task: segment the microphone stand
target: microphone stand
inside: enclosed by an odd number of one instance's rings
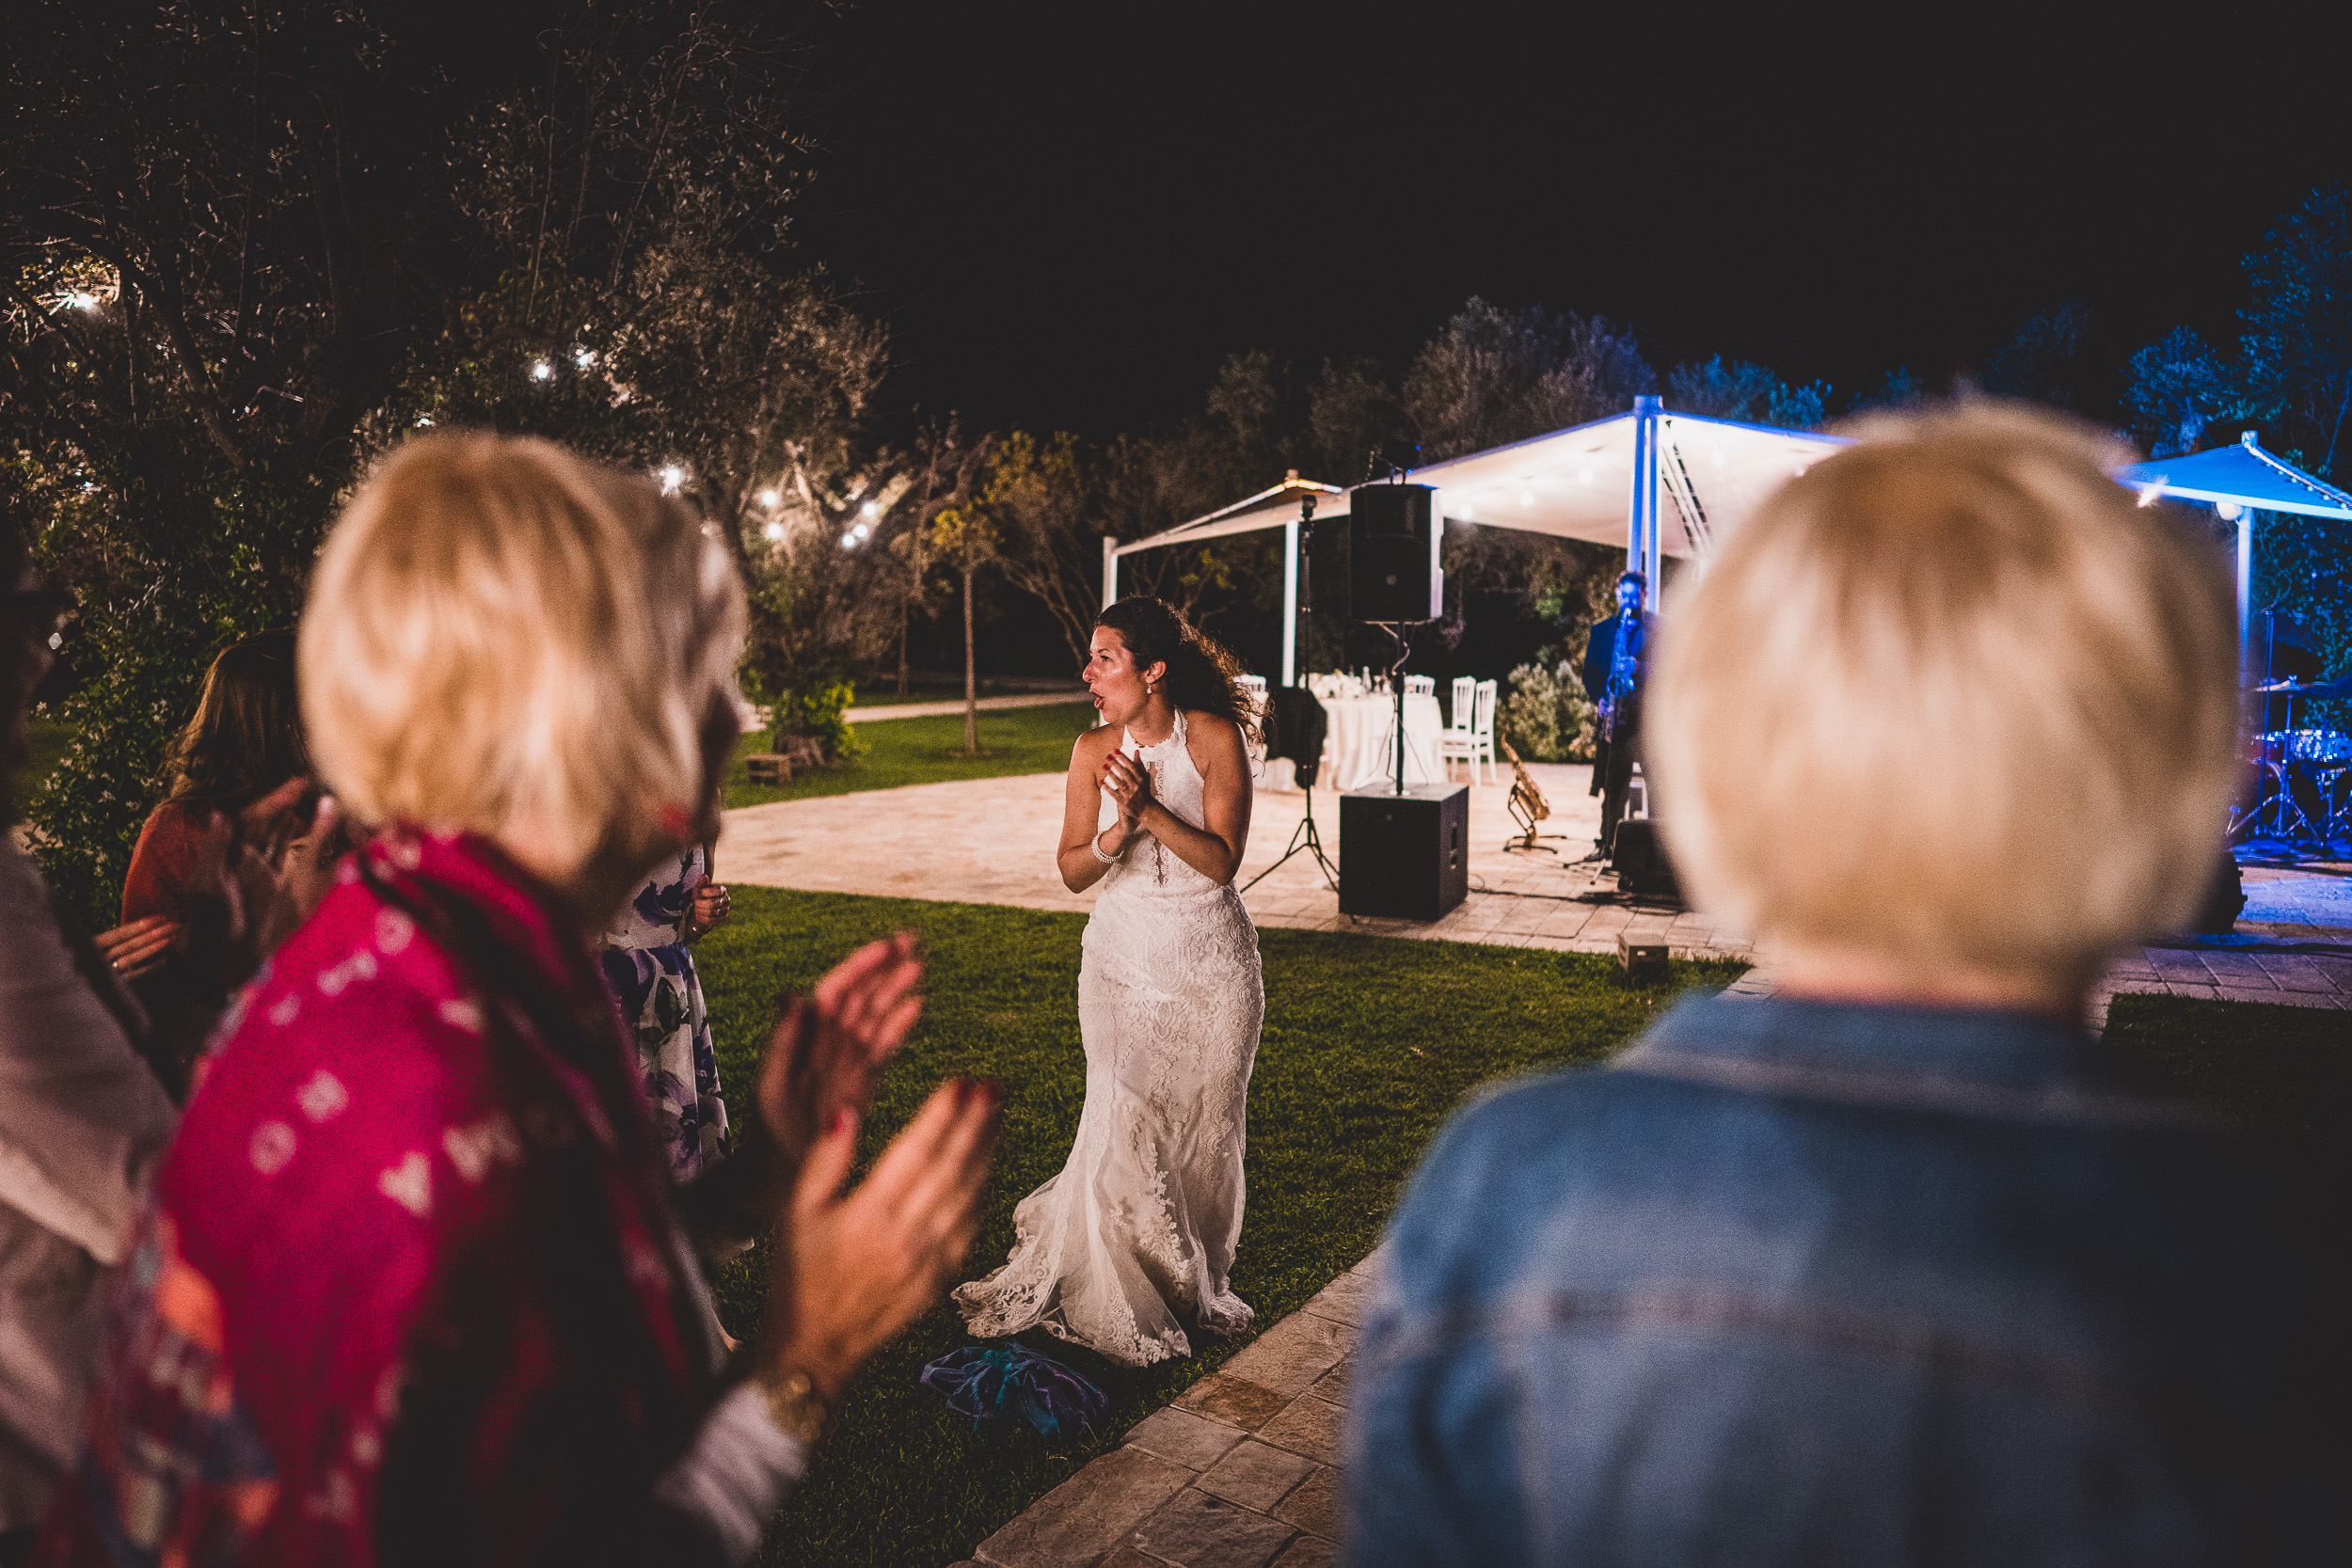
[[[1404,684],[1404,670],[1410,655],[1402,623],[1371,623],[1379,626],[1396,641],[1398,649],[1396,659],[1388,672],[1395,700],[1394,742],[1394,794],[1400,797],[1406,793],[1406,695]]]

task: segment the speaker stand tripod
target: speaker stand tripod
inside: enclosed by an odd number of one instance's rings
[[[1338,892],[1337,874],[1325,851],[1312,813],[1312,785],[1305,785],[1306,808],[1305,815],[1283,855],[1254,877],[1239,890],[1244,893],[1298,853],[1305,852],[1311,854],[1332,890]]]

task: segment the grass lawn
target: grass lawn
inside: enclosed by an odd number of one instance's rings
[[[1074,740],[1094,721],[1094,711],[1088,702],[979,713],[978,721],[982,753],[975,758],[962,754],[962,715],[881,721],[853,726],[866,752],[858,759],[801,775],[783,787],[751,785],[742,757],[767,749],[765,731],[745,736],[724,790],[724,805],[734,807],[930,783],[1066,770]]]
[[[906,695],[898,694],[895,680],[887,678],[856,686],[852,706],[861,708],[962,700],[965,692],[961,675],[948,679],[912,679]],[[982,698],[1033,694],[1039,689],[1028,685],[1003,685],[983,676],[977,683],[977,695]]]
[[[2197,1001],[2179,997],[2127,994],[2112,1000],[2105,1038],[2126,1053],[2166,1091],[2198,1101],[2234,1123],[2273,1132],[2302,1132],[2341,1130],[2352,1119],[2352,1013],[2255,1003]]]
[[[1526,950],[1284,930],[1261,932],[1269,1006],[1250,1096],[1248,1215],[1233,1284],[1269,1326],[1372,1249],[1405,1177],[1437,1127],[1476,1084],[1550,1064],[1597,1060],[1628,1040],[1681,988],[1727,984],[1736,968],[1676,964],[1667,983],[1629,987],[1608,959]],[[867,1143],[877,1148],[945,1076],[993,1075],[1008,1086],[1006,1133],[987,1221],[964,1277],[993,1269],[1010,1245],[1013,1203],[1060,1167],[1073,1137],[1085,1084],[1074,994],[1083,917],[993,907],[787,892],[737,885],[734,922],[701,943],[700,964],[727,1085],[740,1095],[782,985],[807,986],[853,946],[904,926],[922,932],[931,962],[930,1008],[878,1099]],[[1037,1341],[1094,1377],[1113,1400],[1104,1428],[1089,1441],[1056,1450],[1026,1429],[977,1434],[915,1379],[922,1364],[968,1340],[943,1305],[863,1374],[808,1482],[770,1532],[764,1563],[949,1563],[1237,1348],[1224,1344],[1143,1373],[1118,1370],[1057,1341]],[[739,1335],[756,1322],[761,1279],[754,1259],[721,1280],[722,1311]]]

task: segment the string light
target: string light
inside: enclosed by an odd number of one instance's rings
[[[871,501],[866,501],[861,509],[861,515],[865,517],[870,519],[879,515],[879,509],[877,504]]]
[[[534,362],[531,372],[533,379],[545,381],[551,378],[553,374],[552,368],[548,361],[543,359]]]
[[[685,470],[675,464],[664,467],[660,472],[660,480],[663,493],[676,493],[682,486],[685,476]]]
[[[759,505],[766,508],[773,508],[778,504],[780,498],[779,492],[773,488],[768,488],[759,492],[756,498]]]
[[[583,348],[577,351],[574,361],[578,367],[583,370],[590,368],[595,363],[596,356],[592,350]]]
[[[786,531],[781,521],[771,520],[766,524],[763,530],[764,537],[771,543],[782,542]]]

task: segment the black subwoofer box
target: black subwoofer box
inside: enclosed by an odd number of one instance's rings
[[[1470,790],[1464,784],[1416,786],[1400,797],[1388,785],[1342,795],[1340,802],[1340,907],[1343,913],[1435,921],[1463,902],[1468,891],[1467,840]]]

